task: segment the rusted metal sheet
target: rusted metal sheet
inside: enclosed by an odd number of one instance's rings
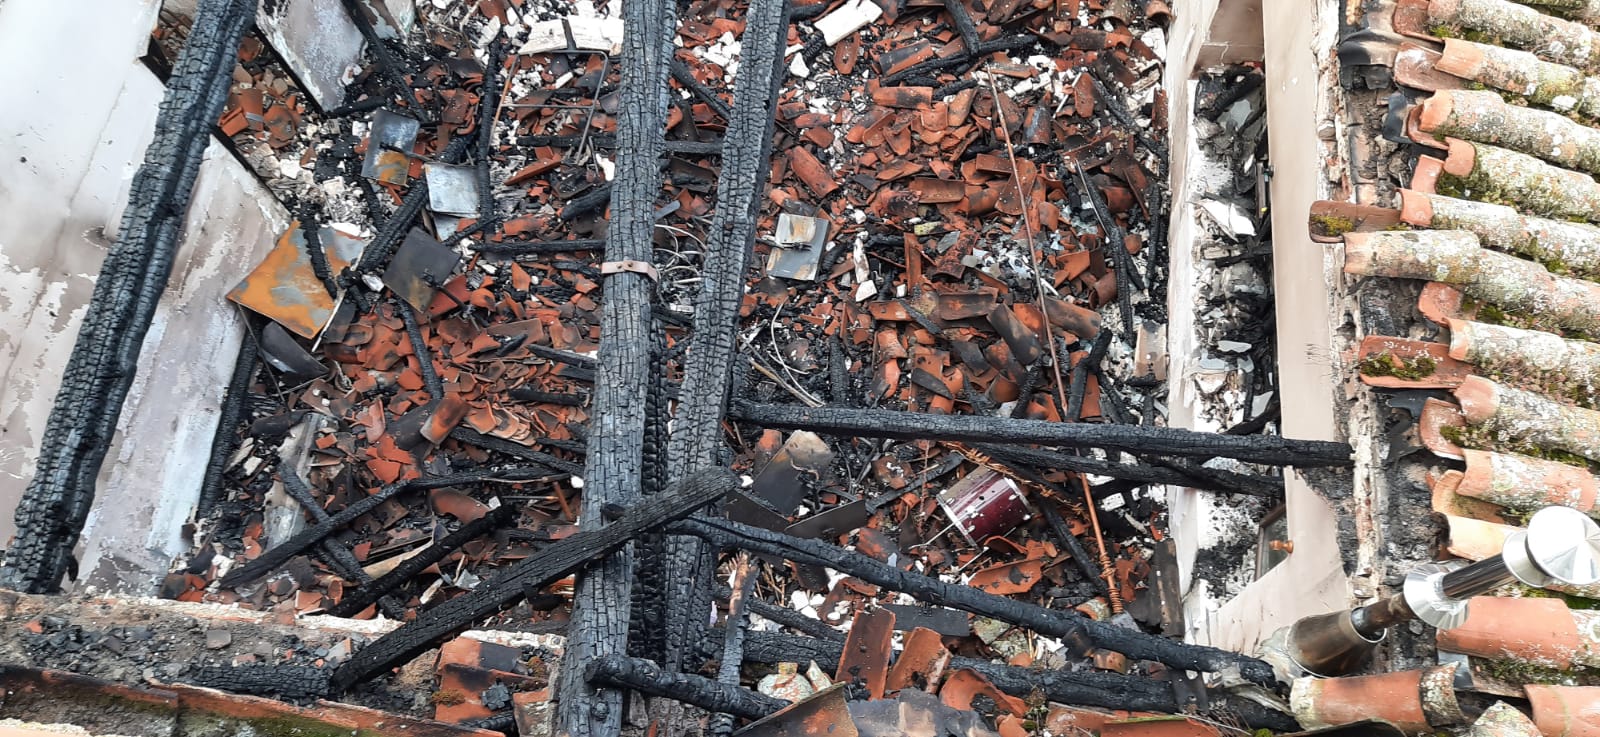
[[[384,283],[399,296],[418,310],[428,310],[432,302],[437,285],[442,285],[448,280],[460,259],[460,255],[418,229],[413,229],[409,233],[383,275]]]
[[[422,124],[415,119],[380,109],[373,117],[361,172],[363,176],[391,184],[402,185],[407,183],[410,162],[409,155],[413,149]]]
[[[823,690],[803,701],[798,702],[751,724],[735,733],[735,737],[858,737],[859,733],[849,713],[842,682]]]
[[[313,339],[332,316],[337,303],[314,273],[301,223],[295,220],[278,239],[274,247],[254,270],[228,293],[228,299],[277,322],[302,337]],[[357,259],[366,242],[346,237],[331,228],[325,227],[320,230],[321,242],[327,256],[331,272],[336,274]]]

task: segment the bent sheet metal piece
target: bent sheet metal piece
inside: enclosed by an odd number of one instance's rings
[[[416,119],[379,109],[373,116],[361,172],[362,176],[391,184],[404,185],[408,180],[410,159],[421,125]]]
[[[735,733],[735,737],[813,737],[820,734],[829,737],[858,737],[858,732],[850,715],[844,691],[845,684],[840,683],[825,689],[806,699],[790,705],[749,725]]]
[[[314,338],[333,315],[336,303],[315,273],[308,253],[302,223],[294,220],[259,265],[227,294],[227,298],[282,325],[296,334],[308,339]],[[331,273],[336,275],[358,259],[367,241],[351,237],[325,225],[319,229],[319,240],[329,263]]]
[[[428,310],[436,290],[435,285],[442,285],[448,280],[461,257],[455,250],[445,246],[419,229],[413,228],[408,234],[383,275],[383,282],[400,297],[417,310],[424,312]]]
[[[424,166],[424,172],[429,188],[429,209],[436,213],[459,216],[477,216],[480,206],[476,166],[429,163]]]

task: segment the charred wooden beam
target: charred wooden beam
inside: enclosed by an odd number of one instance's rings
[[[417,100],[411,95],[410,85],[404,77],[400,61],[388,47],[384,39],[380,37],[357,0],[340,0],[347,14],[366,42],[366,47],[371,53],[391,99],[398,97],[413,105]]]
[[[573,220],[602,211],[612,202],[614,183],[608,182],[568,200],[559,213],[559,219],[566,221]]]
[[[363,648],[335,672],[330,685],[338,693],[401,664],[523,597],[526,591],[540,588],[623,548],[641,534],[685,516],[738,487],[738,477],[725,469],[712,469],[687,478],[673,492],[640,503],[624,512],[620,519],[600,528],[583,531],[549,545],[537,556],[526,559],[486,581],[467,594],[446,601]],[[571,654],[570,635],[566,658]]]
[[[713,111],[725,121],[730,121],[733,115],[732,109],[713,92],[696,78],[685,62],[675,57],[671,63],[670,71],[673,79],[710,107]]]
[[[1116,463],[1096,458],[1072,455],[1060,452],[1015,446],[1001,446],[978,443],[975,448],[1004,462],[1044,469],[1055,469],[1106,476],[1149,484],[1163,484],[1281,499],[1284,493],[1282,477],[1245,474],[1217,469],[1200,469],[1196,466],[1173,463],[1169,465]]]
[[[777,100],[785,63],[782,52],[787,30],[784,0],[753,0],[749,5],[741,40],[743,58],[768,62],[741,64],[736,74],[733,107],[722,151],[723,165],[718,181],[717,206],[710,228],[700,290],[696,298],[692,331],[683,369],[684,379],[667,454],[669,468],[677,475],[717,465],[727,398],[732,388],[736,333],[748,259],[754,243],[760,206],[765,199]],[[668,563],[664,668],[678,671],[697,643],[704,625],[697,613],[709,609],[715,555],[695,538],[669,538],[666,543]]]
[[[631,269],[605,275],[591,429],[585,466],[580,529],[595,530],[603,524],[602,510],[609,505],[632,504],[640,498],[650,373],[653,284],[650,277]],[[605,255],[608,262],[652,263],[656,197],[662,188],[661,159],[666,125],[669,69],[676,26],[676,3],[671,0],[634,0],[623,5],[624,27],[620,107],[616,134],[619,147],[629,155],[618,157],[609,197],[612,206]],[[557,683],[556,727],[575,737],[610,737],[620,733],[623,711],[622,693],[613,689],[595,689],[582,675],[583,664],[606,655],[625,653],[631,610],[632,537],[608,552],[609,558],[577,574],[571,619]]]
[[[431,349],[422,332],[411,306],[404,299],[397,296],[393,301],[401,319],[419,365],[419,369],[425,388],[433,401],[441,400],[444,396],[443,384],[434,363]]]
[[[981,37],[974,21],[967,9],[963,0],[944,0],[944,6],[960,36],[963,40],[965,50],[977,50],[981,44]]]
[[[1268,465],[1290,465],[1304,467],[1352,465],[1350,445],[1338,442],[1299,440],[1270,436],[1234,436],[1161,427],[1066,423],[979,416],[943,415],[899,411],[759,404],[736,401],[730,411],[732,418],[765,427],[809,430],[825,434],[865,437],[946,440],[968,443],[1040,444],[1067,447],[1097,447],[1120,451],[1207,458],[1226,457]]]
[[[231,571],[218,581],[222,588],[231,588],[251,582],[269,573],[355,519],[403,491],[432,489],[491,480],[525,480],[543,475],[544,470],[536,467],[515,466],[489,469],[402,481],[387,485],[375,493],[353,503],[324,521],[308,527],[281,544],[265,551],[255,559]]]
[[[596,360],[580,354],[530,343],[524,346],[532,353],[537,356],[569,365],[584,370],[593,371],[597,365]]]
[[[328,695],[329,670],[309,666],[276,665],[260,665],[238,666],[202,666],[185,675],[183,680],[189,684],[236,693],[300,700],[320,698]]]
[[[540,255],[603,250],[606,242],[602,239],[574,239],[558,241],[527,241],[513,240],[496,242],[492,241],[475,242],[470,248],[487,254],[507,256]]]
[[[677,700],[714,712],[726,713],[748,719],[758,719],[787,706],[789,702],[697,675],[666,672],[650,661],[616,654],[610,654],[586,664],[585,676],[590,683],[620,689],[630,689],[647,695]]]
[[[370,584],[374,580],[365,571],[348,548],[329,538],[324,538],[318,543],[318,547],[327,563],[339,576],[363,586]],[[286,491],[316,523],[326,522],[331,517],[312,495],[310,485],[291,468],[280,467],[278,475]],[[397,620],[404,619],[405,609],[390,597],[382,597],[379,603],[384,616]],[[364,605],[356,610],[365,609]]]
[[[499,212],[495,201],[491,165],[491,157],[495,149],[494,132],[494,121],[499,112],[504,80],[502,75],[506,49],[505,37],[497,37],[490,46],[480,94],[476,162],[476,175],[479,194],[479,222],[474,226],[491,232],[498,231]]]
[[[1152,660],[1185,670],[1218,672],[1236,669],[1246,680],[1267,686],[1277,683],[1270,665],[1258,659],[1206,646],[1191,645],[1056,611],[912,572],[900,570],[862,554],[822,542],[798,538],[729,521],[701,517],[674,523],[667,529],[685,534],[692,534],[721,547],[736,547],[756,553],[832,568],[878,586],[905,593],[927,603],[953,608],[1023,626],[1045,635],[1059,638],[1081,653],[1095,647],[1112,650],[1137,659]]]
[[[845,634],[822,622],[787,607],[767,602],[758,598],[752,598],[746,601],[750,613],[814,638],[844,641]],[[717,597],[725,602],[731,600],[731,590],[724,585],[717,591]]]
[[[963,656],[953,656],[948,670],[970,669],[980,673],[1003,692],[1026,698],[1042,692],[1049,701],[1071,705],[1177,714],[1186,710],[1170,683],[1152,678],[1117,673],[1017,667]],[[827,641],[772,632],[751,631],[746,637],[744,662],[769,664],[814,661],[825,671],[835,671],[842,652],[842,641]],[[1216,693],[1209,695],[1210,707],[1203,713],[1222,719],[1236,718],[1249,728],[1288,731],[1298,728],[1291,716],[1243,698]],[[721,656],[716,637],[706,639],[706,657],[714,659]]]
[[[211,510],[223,495],[222,481],[230,460],[240,441],[239,426],[245,416],[247,396],[259,366],[258,348],[254,328],[247,322],[233,371],[226,387],[197,504],[196,519],[207,518]]]
[[[1086,69],[1090,76],[1094,88],[1097,94],[1105,104],[1104,108],[1116,118],[1124,130],[1132,133],[1143,146],[1158,158],[1164,168],[1167,164],[1169,158],[1166,146],[1151,138],[1147,131],[1149,126],[1140,125],[1128,110],[1123,96],[1112,92],[1107,83],[1102,70],[1095,65],[1089,65]]]
[[[747,604],[753,595],[754,585],[759,575],[760,560],[744,555],[737,567],[734,575],[736,584],[729,601],[728,613],[724,628],[723,657],[718,666],[717,682],[737,690],[739,686],[747,619]],[[725,711],[715,711],[708,721],[706,733],[713,737],[730,737],[734,728],[733,714]]]
[[[505,454],[546,468],[553,472],[581,476],[583,472],[583,467],[550,454],[535,450],[519,443],[479,433],[471,428],[458,426],[450,432],[449,437],[464,443],[488,450]]]
[[[1051,530],[1067,549],[1073,560],[1087,581],[1092,581],[1109,600],[1109,584],[1100,569],[1096,558],[1090,556],[1088,552],[1071,532],[1054,503],[1047,499],[1038,501],[1037,505]]]
[[[721,140],[701,141],[667,140],[663,146],[663,152],[671,154],[681,154],[697,156],[715,156],[720,154],[723,144]],[[545,146],[566,147],[576,147],[585,142],[583,137],[576,135],[561,136],[543,135],[517,137],[517,145],[527,147]],[[615,136],[604,134],[588,136],[587,141],[598,148],[617,149],[617,140]]]
[[[31,593],[57,592],[62,576],[74,565],[73,553],[94,500],[96,480],[112,442],[123,405],[133,382],[140,352],[173,266],[198,171],[228,91],[240,41],[254,15],[255,3],[248,0],[201,0],[190,34],[174,65],[144,159],[132,182],[119,234],[104,259],[40,441],[34,474],[15,509],[16,534],[0,571],[0,585]]]
[[[458,529],[432,544],[419,553],[407,558],[385,575],[370,580],[354,591],[346,593],[343,599],[327,610],[327,615],[343,617],[354,616],[376,601],[383,599],[387,593],[410,581],[423,571],[466,543],[495,530],[508,520],[514,507],[507,505],[495,505],[488,513],[476,520],[461,525]],[[403,620],[403,616],[391,618]]]
[[[1068,422],[1077,422],[1081,416],[1090,371],[1098,366],[1108,351],[1111,339],[1111,331],[1102,331],[1096,337],[1088,353],[1071,367],[1065,412],[1064,416]]]

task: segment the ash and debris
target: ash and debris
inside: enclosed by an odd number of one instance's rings
[[[909,88],[878,87],[891,67],[956,40],[938,14],[909,7],[830,46],[812,19],[790,26],[788,75],[779,99],[772,172],[740,315],[737,396],[760,401],[1163,426],[1167,391],[1160,351],[1168,307],[1164,28],[1122,3],[1072,5],[1077,17],[979,8],[980,26],[1029,24],[1028,42],[957,69],[925,72]],[[602,192],[620,154],[601,141],[616,133],[618,59],[595,54],[510,55],[489,142],[488,174],[498,222],[462,240],[449,237],[466,222],[427,212],[416,223],[465,258],[432,306],[417,305],[422,335],[452,393],[471,405],[464,425],[581,467],[592,357],[599,338],[599,253],[578,252],[492,260],[474,249],[486,241],[550,241],[605,237],[604,205],[573,216],[568,205]],[[504,457],[451,436],[407,456],[393,441],[403,418],[433,406],[418,397],[423,376],[397,311],[368,303],[305,348],[336,367],[323,377],[291,381],[267,369],[255,374],[223,498],[198,526],[196,553],[168,576],[163,596],[304,615],[333,607],[355,587],[316,556],[297,556],[265,579],[225,591],[215,581],[272,545],[266,520],[282,489],[285,449],[309,412],[334,416],[309,430],[314,445],[302,466],[316,502],[334,512],[405,473],[463,471]],[[1042,467],[1021,489],[1031,505],[1025,518],[985,546],[961,535],[935,494],[987,469],[1012,477],[1006,465],[952,444],[829,439],[830,461],[791,478],[805,496],[777,515],[802,517],[872,499],[870,520],[836,540],[869,555],[962,583],[1035,560],[1041,570],[1007,595],[1107,620],[1124,603],[1136,628],[1173,631],[1147,582],[1165,523],[1158,491]],[[1260,196],[1265,140],[1258,71],[1239,70],[1203,83],[1211,122],[1202,145],[1221,166],[1209,191],[1208,285],[1201,302],[1213,420],[1233,425],[1263,413],[1274,395],[1270,245]],[[374,115],[355,106],[385,97],[386,71],[369,62],[348,88],[344,112],[319,111],[255,35],[242,48],[229,110],[249,105],[233,149],[295,214],[371,236],[398,211],[406,182],[372,183],[358,169]],[[469,544],[393,592],[403,607],[416,612],[463,593],[573,528],[583,480],[571,472],[527,482],[479,485],[389,500],[331,538],[374,574],[466,521],[492,496],[515,506],[514,527]],[[414,83],[400,112],[424,119],[409,177],[477,122],[475,103],[500,49],[517,50],[540,21],[608,18],[615,8],[549,0],[467,3],[423,1],[405,45],[388,45]],[[679,369],[722,164],[715,156],[671,155],[655,243],[668,384]],[[705,0],[680,7],[677,59],[726,106],[741,52],[738,4]],[[756,593],[845,630],[854,612],[882,603],[914,603],[841,575],[815,581],[777,571],[762,579]],[[1230,498],[1203,565],[1220,589],[1236,590],[1256,537],[1246,530],[1271,504]],[[826,230],[813,280],[767,274],[780,214],[819,218]],[[962,644],[962,654],[1080,668],[1059,643],[986,623]],[[398,677],[362,685],[355,696],[387,710],[425,710],[435,672],[412,663]],[[733,425],[728,465],[753,477],[780,466],[772,457],[797,435]],[[675,81],[669,142],[714,144],[726,121]],[[564,583],[493,619],[489,629],[560,625],[568,615]],[[333,647],[281,642],[254,656],[281,665],[327,665]],[[1067,418],[1066,377],[1094,351],[1097,330],[1108,342],[1084,383],[1080,415]],[[226,663],[242,638],[232,638],[181,667]],[[918,202],[917,187],[954,187],[954,200]],[[1020,367],[1013,352],[1030,345],[1054,360]],[[901,89],[929,91],[922,101],[884,100],[873,93]],[[1047,318],[1046,304],[1078,318],[1071,331]],[[1059,512],[1076,552],[1040,511]],[[566,353],[556,360],[529,356],[523,343]],[[1029,330],[1002,336],[996,311]],[[1257,475],[1268,471],[1212,460],[1206,466]],[[528,334],[483,341],[509,322]],[[1114,591],[1083,570],[1106,564]],[[1096,451],[1095,459],[1132,464],[1145,459]],[[1099,506],[1097,528],[1082,505],[1086,494]],[[537,396],[508,402],[496,393],[510,389]],[[78,640],[50,630],[57,651]]]
[[[1189,162],[1197,222],[1192,273],[1195,357],[1190,374],[1178,379],[1192,382],[1197,400],[1196,419],[1202,426],[1229,428],[1255,420],[1267,434],[1277,432],[1276,317],[1273,290],[1271,224],[1266,188],[1269,180],[1263,70],[1242,65],[1209,70],[1198,79],[1193,124],[1198,149]],[[1200,545],[1193,570],[1196,582],[1213,601],[1229,599],[1266,571],[1260,569],[1263,522],[1282,502],[1258,498],[1216,496],[1201,500]],[[1277,473],[1273,469],[1253,468],[1235,461],[1219,458],[1205,465],[1239,472]]]
[[[1193,379],[1203,398],[1201,418],[1227,428],[1263,414],[1273,402],[1276,392],[1275,342],[1276,318],[1272,285],[1272,246],[1265,187],[1267,180],[1266,106],[1263,92],[1264,74],[1257,68],[1237,67],[1205,74],[1200,78],[1196,100],[1195,127],[1200,154],[1192,160],[1191,180],[1196,182],[1200,231],[1195,244],[1199,250],[1194,277],[1199,286],[1193,307],[1203,355]]]

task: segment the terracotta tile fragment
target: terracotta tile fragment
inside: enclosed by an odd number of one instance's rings
[[[830,171],[805,147],[797,146],[789,150],[788,160],[792,169],[810,191],[818,197],[826,197],[840,186]]]

